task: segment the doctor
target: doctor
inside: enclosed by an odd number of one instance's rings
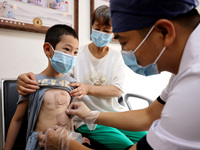
[[[130,150],[146,150],[150,149],[161,150],[200,150],[200,117],[197,115],[200,114],[200,38],[200,17],[195,8],[198,4],[198,0],[144,0],[111,0],[111,14],[113,31],[123,48],[122,54],[125,62],[134,72],[147,76],[159,73],[163,71],[171,72],[172,76],[167,87],[163,91],[159,97],[147,108],[142,110],[130,111],[119,113],[102,113],[90,111],[82,102],[78,103],[72,103],[66,113],[76,115],[87,122],[105,125],[127,130],[137,131],[148,130],[150,131],[136,144],[130,147]],[[66,133],[63,137],[55,130],[48,130],[45,134],[41,133],[39,136],[41,146],[45,144],[50,145],[53,143],[59,143],[59,139],[65,139],[64,147],[68,145],[70,149],[87,149],[67,136],[67,131],[63,129],[61,133]],[[93,113],[95,117],[91,121]]]

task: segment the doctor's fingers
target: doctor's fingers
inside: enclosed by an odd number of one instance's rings
[[[87,117],[88,113],[92,112],[91,111],[83,102],[73,102],[73,104],[72,102],[66,111],[67,114],[72,115],[76,115],[80,118],[83,119],[86,115]]]
[[[45,146],[45,137],[44,132],[40,131],[38,135],[39,143],[40,146],[43,147]]]
[[[66,112],[66,114],[70,115],[70,119],[71,118],[75,115],[77,114],[78,110],[74,109],[67,109]]]
[[[81,102],[72,102],[68,107],[67,109],[73,109],[73,110],[77,109],[82,105],[79,103],[83,103]]]
[[[72,102],[67,109],[66,112],[68,115],[79,115],[79,111],[82,111],[80,110],[83,102]]]

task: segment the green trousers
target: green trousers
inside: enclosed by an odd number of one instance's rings
[[[84,136],[88,138],[98,142],[108,148],[112,150],[123,150],[129,146],[134,144],[144,136],[147,134],[147,131],[129,131],[118,129],[111,127],[101,125],[97,125],[95,130],[90,131],[86,125],[85,124],[80,127],[79,127],[77,131],[81,133]]]

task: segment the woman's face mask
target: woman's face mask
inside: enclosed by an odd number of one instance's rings
[[[149,66],[144,67],[140,66],[137,62],[137,59],[134,53],[137,51],[146,40],[148,36],[149,36],[152,31],[154,27],[155,26],[153,26],[142,41],[134,51],[130,50],[131,51],[122,51],[122,56],[126,65],[132,70],[136,73],[146,76],[150,76],[151,75],[157,74],[159,73],[158,68],[156,63],[161,56],[164,51],[165,51],[166,47],[163,48],[159,55],[153,63],[148,65]]]
[[[54,54],[52,59],[50,58],[51,63],[54,69],[58,72],[64,74],[64,73],[68,73],[76,64],[76,58],[77,60],[76,56],[70,55],[60,51],[56,50],[55,51],[51,45],[53,52],[54,50]]]
[[[112,39],[112,33],[107,33],[99,31],[92,29],[92,33],[91,36],[92,40],[97,47],[103,47],[110,43]]]

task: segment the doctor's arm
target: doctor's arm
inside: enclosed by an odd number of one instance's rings
[[[100,112],[94,123],[113,127],[126,130],[133,131],[141,131],[148,130],[151,125],[153,122],[154,121],[160,118],[164,105],[159,102],[156,99],[150,106],[144,109],[128,111],[124,112]],[[72,103],[66,113],[72,115],[76,115],[83,120],[86,119],[87,119],[88,114],[91,112],[83,102],[75,102],[73,103]],[[72,108],[77,108],[75,109]]]

